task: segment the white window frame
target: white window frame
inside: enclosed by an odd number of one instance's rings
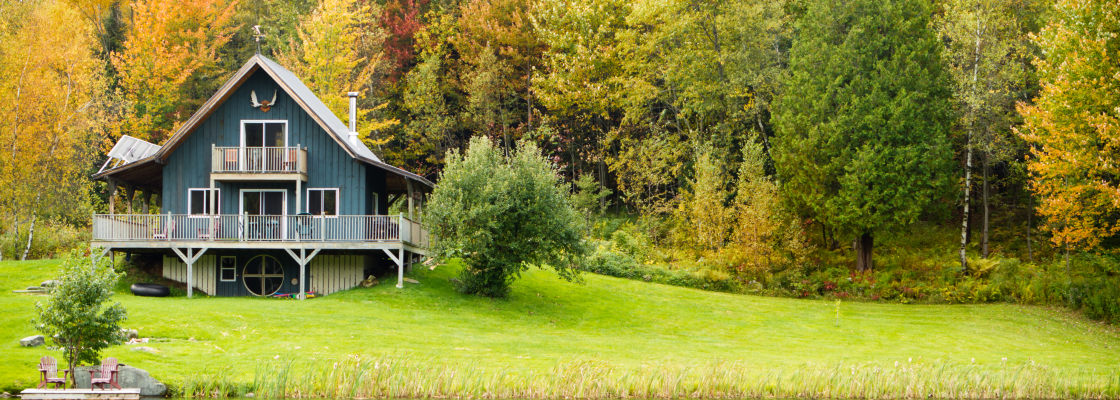
[[[221,205],[221,199],[220,188],[188,188],[186,214],[187,212],[189,218],[204,218],[213,215],[220,215]],[[211,214],[196,214],[192,213],[192,196],[193,192],[198,191],[207,192],[212,190],[214,193],[213,195],[216,201],[215,208],[218,210],[210,210],[218,212]],[[204,204],[204,208],[209,208],[209,204]]]
[[[219,280],[222,282],[237,282],[237,265],[236,256],[221,256],[219,260]],[[230,269],[233,271],[234,275],[232,279],[226,279],[222,276],[225,269]],[[233,259],[233,266],[228,268],[224,266],[224,259]]]
[[[245,216],[244,203],[244,196],[245,192],[282,192],[282,212],[280,220],[281,224],[280,229],[280,240],[286,240],[287,221],[288,211],[287,203],[288,197],[288,189],[240,189],[238,197],[239,208],[239,220],[243,223],[247,222],[242,218],[240,216]]]
[[[289,137],[288,120],[241,120],[240,129],[240,148],[246,148],[245,126],[246,124],[255,123],[282,123],[284,126],[284,147],[288,147]]]
[[[305,200],[305,212],[313,215],[317,217],[337,218],[340,214],[341,202],[341,189],[336,187],[337,188],[307,188]],[[335,201],[335,205],[336,215],[331,216],[315,215],[310,212],[310,203],[311,198],[310,191],[327,191],[332,190],[336,192]]]
[[[287,198],[288,189],[240,189],[238,201],[239,203],[239,215],[245,215],[244,206],[244,192],[283,192],[282,212],[281,216],[285,216],[289,215],[288,212],[287,204],[288,196]]]

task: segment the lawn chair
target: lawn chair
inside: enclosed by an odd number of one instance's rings
[[[198,238],[202,240],[209,240],[211,237],[211,232],[209,228],[198,228]],[[215,221],[214,231],[215,237],[220,237],[221,229],[221,223],[220,219]]]
[[[112,357],[104,359],[98,370],[90,370],[91,380],[91,389],[100,386],[101,389],[105,389],[106,384],[111,388],[121,389],[121,387],[117,381],[118,365],[118,360]],[[94,373],[99,373],[99,377],[94,377]]]
[[[298,156],[297,149],[292,148],[287,151],[286,157],[282,163],[283,171],[288,172],[294,172],[297,170],[297,166]]]
[[[314,221],[312,214],[304,212],[297,214],[296,223],[296,230],[301,240],[314,238]]]
[[[169,220],[162,231],[159,227],[153,228],[153,239],[159,239],[168,240],[173,235],[176,228],[176,222],[173,220]]]
[[[239,158],[238,149],[224,149],[224,171],[236,171],[240,169],[239,162]]]
[[[69,370],[63,370],[63,377],[59,379],[58,375],[57,362],[55,358],[48,356],[43,356],[38,366],[41,376],[41,381],[37,388],[41,389],[54,382],[56,390],[67,383]]]

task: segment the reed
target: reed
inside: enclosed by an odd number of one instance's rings
[[[1077,370],[1059,370],[1035,363],[986,365],[933,362],[900,362],[892,365],[861,363],[789,368],[758,368],[743,360],[696,363],[666,361],[635,365],[615,364],[593,360],[562,362],[546,371],[530,371],[508,368],[489,370],[464,364],[447,364],[433,360],[394,355],[354,355],[335,360],[282,361],[271,360],[257,364],[253,371],[236,371],[228,368],[173,383],[173,394],[189,397],[235,397],[251,392],[262,398],[347,398],[566,399],[777,398],[884,399],[896,398],[983,399],[1120,399],[1120,375],[1119,371]],[[252,377],[243,382],[233,380],[239,377]]]

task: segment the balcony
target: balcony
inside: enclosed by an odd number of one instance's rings
[[[298,147],[212,147],[212,177],[216,180],[289,180],[296,179],[307,181],[307,150],[297,146]]]
[[[96,214],[93,219],[93,244],[116,248],[160,248],[183,247],[240,248],[288,248],[295,244],[302,244],[309,248],[348,249],[352,250],[396,248],[406,246],[415,249],[427,249],[431,238],[424,226],[401,215],[395,216],[358,215],[354,216],[270,215],[200,215],[170,214],[148,215]]]

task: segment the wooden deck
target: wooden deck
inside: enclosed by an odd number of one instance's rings
[[[105,390],[97,389],[26,389],[21,392],[20,397],[25,400],[140,400],[140,389],[137,388],[133,389],[109,389]]]
[[[106,248],[121,249],[213,248],[218,249],[284,249],[299,248],[333,250],[375,250],[403,248],[411,252],[421,252],[429,246],[430,236],[424,226],[403,216],[328,216],[292,215],[273,216],[243,215],[197,215],[175,214],[137,215],[120,214],[112,215],[94,215],[92,244]]]

